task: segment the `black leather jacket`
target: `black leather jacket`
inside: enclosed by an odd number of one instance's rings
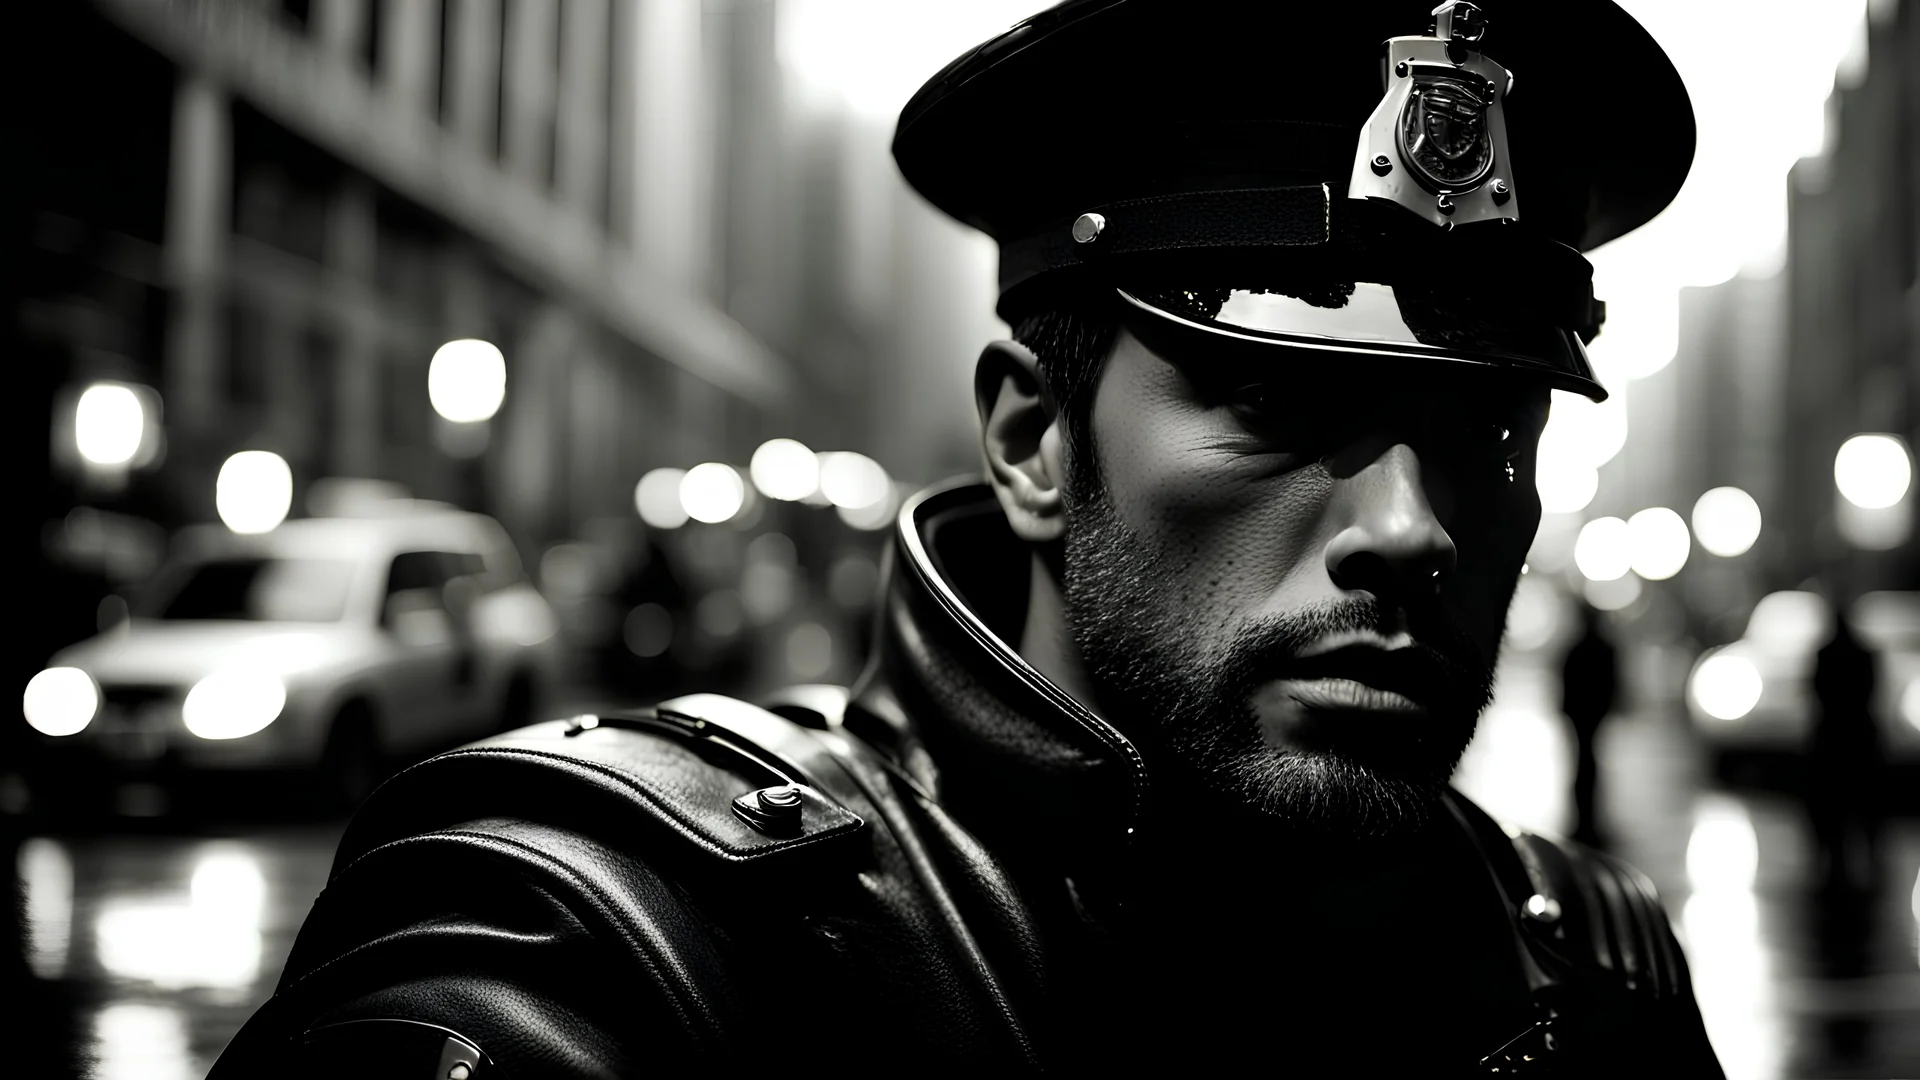
[[[539,725],[442,756],[395,777],[357,815],[273,1000],[255,1016],[213,1071],[218,1080],[297,1060],[323,1075],[385,1061],[397,1076],[492,1076],[622,1076],[673,1066],[732,1064],[947,1073],[1246,1066],[1291,1075],[1721,1075],[1699,1020],[1683,959],[1646,878],[1615,860],[1554,839],[1506,832],[1460,796],[1416,851],[1344,865],[1337,889],[1264,850],[1241,850],[1173,809],[1129,740],[1029,667],[1006,643],[1019,627],[1027,560],[985,487],[949,485],[918,497],[901,516],[874,658],[854,689],[799,687],[756,705],[700,694],[638,713]],[[799,793],[789,817],[758,792]]]

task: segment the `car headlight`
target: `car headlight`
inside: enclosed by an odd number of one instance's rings
[[[73,735],[85,729],[99,711],[100,692],[91,676],[81,669],[70,667],[53,667],[41,671],[29,681],[23,695],[23,713],[30,726],[49,736]]]
[[[270,675],[241,671],[227,671],[208,675],[193,686],[183,704],[182,715],[186,728],[196,736],[212,740],[240,738],[263,730],[280,715],[286,703],[286,688],[282,681]]]

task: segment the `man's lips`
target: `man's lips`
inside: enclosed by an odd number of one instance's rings
[[[1346,678],[1327,678],[1310,680],[1284,680],[1285,693],[1303,707],[1314,710],[1335,710],[1401,714],[1411,716],[1424,715],[1428,710],[1407,696]]]
[[[1275,676],[1286,685],[1286,692],[1305,708],[1399,714],[1421,714],[1442,710],[1461,697],[1463,690],[1449,664],[1430,648],[1416,643],[1386,649],[1372,644],[1346,644],[1289,660]]]

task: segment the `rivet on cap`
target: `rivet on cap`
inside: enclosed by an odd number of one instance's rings
[[[1106,219],[1100,213],[1088,212],[1080,215],[1072,225],[1071,233],[1075,243],[1089,243],[1096,239],[1103,231],[1106,225]]]
[[[1444,215],[1452,215],[1456,208],[1455,204],[1451,197],[1447,195],[1442,195],[1437,198],[1436,206],[1440,213]]]
[[[1495,179],[1490,187],[1495,204],[1504,204],[1511,196],[1511,185],[1504,179]]]
[[[1397,63],[1395,67],[1395,72],[1398,77],[1406,77],[1409,73],[1410,67],[1407,61],[1403,60]]]
[[[1386,155],[1382,154],[1374,157],[1371,162],[1371,168],[1377,175],[1384,176],[1392,171],[1392,163]]]
[[[1550,924],[1558,921],[1561,916],[1561,907],[1556,900],[1543,894],[1536,893],[1530,896],[1525,903],[1524,912],[1530,918],[1540,922]]]
[[[566,722],[565,734],[569,736],[577,735],[586,730],[590,730],[599,726],[599,718],[591,714],[581,714],[569,718]]]
[[[472,1073],[470,1065],[465,1062],[458,1062],[451,1067],[447,1074],[447,1080],[468,1080]]]

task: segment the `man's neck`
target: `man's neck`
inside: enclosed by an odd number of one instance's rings
[[[1059,582],[1043,557],[1036,551],[1030,558],[1030,576],[1029,595],[1025,620],[1017,647],[1019,653],[1033,668],[1098,715],[1091,684],[1082,656],[1068,628],[1064,593]]]

